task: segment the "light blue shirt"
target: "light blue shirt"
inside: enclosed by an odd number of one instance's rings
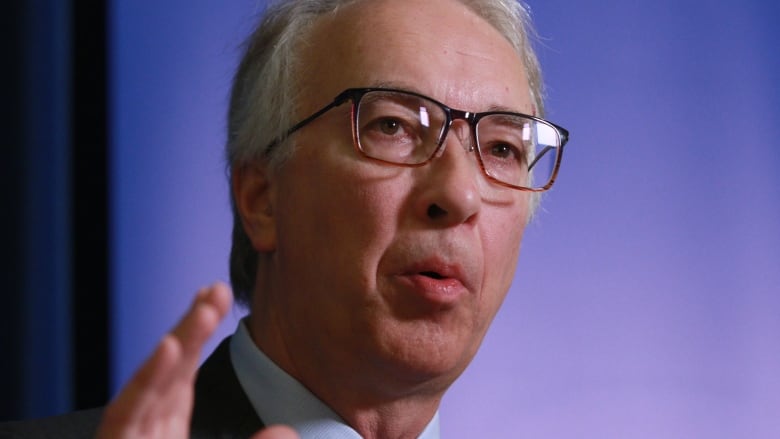
[[[303,439],[361,439],[360,435],[348,425],[329,407],[315,396],[299,382],[282,370],[255,345],[244,322],[241,321],[230,343],[230,353],[233,366],[239,382],[258,415],[265,425],[283,424],[293,427]],[[436,439],[440,438],[438,411],[418,439]]]

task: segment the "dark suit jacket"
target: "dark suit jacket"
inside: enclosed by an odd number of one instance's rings
[[[234,372],[230,358],[229,338],[223,340],[215,351],[204,363],[199,370],[195,387],[195,401],[191,426],[191,438],[208,438],[235,439],[248,437],[263,427],[263,423],[257,415],[240,385]],[[20,439],[24,438],[39,439],[79,439],[93,438],[98,427],[103,409],[97,408],[49,418],[0,424],[0,439]]]

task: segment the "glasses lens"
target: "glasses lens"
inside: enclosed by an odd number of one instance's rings
[[[561,143],[558,131],[551,125],[519,115],[498,113],[486,116],[480,120],[477,126],[477,134],[480,153],[486,173],[497,180],[511,185],[535,189],[545,188],[552,179]]]
[[[417,96],[400,92],[384,91],[372,91],[365,94],[359,102],[356,118],[359,147],[367,156],[389,162],[400,164],[420,164],[429,159],[434,153],[438,145],[438,140],[446,120],[446,115],[440,107],[430,100]]]

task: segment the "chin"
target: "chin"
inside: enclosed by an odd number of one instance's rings
[[[429,322],[414,322],[410,331],[402,331],[406,335],[396,333],[395,339],[390,344],[386,338],[383,343],[387,348],[385,352],[386,361],[392,364],[397,374],[412,383],[435,383],[444,390],[459,376],[471,361],[479,344],[479,340],[475,340],[473,332],[464,331],[462,325],[459,330],[449,331],[440,325]]]

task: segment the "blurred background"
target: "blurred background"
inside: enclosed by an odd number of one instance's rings
[[[780,89],[780,3],[768,0],[662,0],[651,2],[529,0],[539,35],[536,44],[546,77],[548,118],[572,131],[559,179],[527,233],[515,282],[476,360],[443,400],[443,437],[714,438],[780,438]],[[264,7],[261,0],[10,1],[1,19],[6,62],[2,72],[3,156],[0,171],[3,306],[0,310],[0,419],[30,418],[103,404],[124,382],[183,311],[196,288],[226,277],[231,219],[222,156],[227,96],[240,45]],[[233,330],[243,311],[236,309],[210,345]]]

